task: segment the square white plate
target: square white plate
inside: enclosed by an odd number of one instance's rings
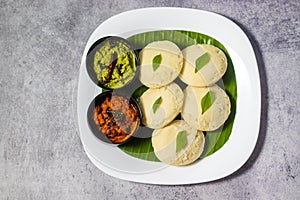
[[[253,49],[245,33],[234,23],[230,20],[218,14],[206,11],[182,8],[165,8],[148,8],[129,11],[117,15],[110,18],[97,27],[97,28],[90,37],[84,51],[81,64],[79,77],[77,103],[77,113],[80,137],[87,155],[91,160],[99,169],[108,174],[115,177],[131,181],[155,184],[165,184],[169,185],[198,183],[210,181],[222,178],[229,175],[237,170],[247,161],[254,149],[259,134],[261,101],[260,81],[257,63]],[[135,34],[154,30],[184,30],[197,32],[208,35],[216,39],[223,44],[230,54],[235,69],[238,93],[235,120],[231,135],[229,139],[222,148],[215,153],[191,165],[182,167],[169,166],[162,163],[141,160],[130,156],[126,154],[119,149],[108,145],[101,142],[94,136],[89,128],[87,120],[87,110],[90,103],[96,95],[100,93],[101,89],[92,82],[87,73],[85,62],[87,51],[94,42],[100,38],[113,35],[120,36],[125,38]]]

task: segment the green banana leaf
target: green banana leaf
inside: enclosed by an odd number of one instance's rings
[[[223,50],[227,57],[228,61],[228,67],[226,73],[218,83],[222,87],[224,88],[230,99],[231,103],[231,114],[223,126],[216,131],[204,132],[205,136],[205,146],[201,158],[208,156],[219,150],[226,142],[229,138],[231,133],[236,111],[237,89],[234,67],[230,57],[227,51],[223,45],[215,39],[209,36],[200,33],[180,30],[164,30],[160,31],[154,31],[137,34],[127,38],[136,49],[140,50],[151,42],[156,41],[168,40],[173,42],[179,46],[182,49],[190,45],[199,43],[202,44],[211,44]],[[134,138],[129,142],[119,146],[121,150],[130,155],[144,160],[153,161],[159,161],[155,155],[151,142],[151,136],[152,130],[145,127],[140,127],[140,133],[144,134],[142,138]],[[144,85],[141,88],[136,90],[133,96],[137,98],[147,89]]]

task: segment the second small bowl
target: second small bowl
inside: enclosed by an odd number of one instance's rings
[[[95,98],[90,104],[87,115],[87,119],[91,130],[96,137],[102,141],[111,144],[115,145],[119,145],[127,142],[134,137],[137,130],[142,120],[142,114],[138,104],[133,98],[128,98],[125,96],[118,93],[111,91],[107,91],[109,92],[104,92],[95,97]]]

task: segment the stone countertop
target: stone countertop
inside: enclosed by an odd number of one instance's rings
[[[236,1],[232,0],[220,1],[202,0],[177,1],[171,0],[165,1],[153,0],[149,1],[135,0],[88,1],[72,0],[37,1],[27,0],[22,1],[4,0],[0,2],[0,113],[0,200],[19,199],[128,199],[300,199],[300,102],[300,67],[300,1]],[[184,7],[207,10],[219,13],[233,20],[245,31],[254,47],[258,61],[262,87],[262,117],[259,139],[253,154],[244,166],[233,174],[220,180],[207,183],[183,186],[163,186],[135,183],[117,179],[106,175],[92,164],[84,152],[73,118],[73,106],[72,98],[78,79],[78,72],[84,47],[90,35],[97,26],[108,18],[123,11],[154,6]]]

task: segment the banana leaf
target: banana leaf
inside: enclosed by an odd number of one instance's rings
[[[215,39],[207,35],[195,32],[179,30],[164,30],[160,31],[154,31],[137,34],[127,38],[131,43],[139,51],[151,42],[166,40],[171,41],[178,45],[178,47],[182,49],[188,46],[199,43],[200,44],[211,44],[221,49],[227,55],[228,65],[226,73],[218,83],[218,85],[224,88],[230,99],[231,103],[231,112],[229,117],[222,127],[215,131],[204,132],[205,136],[205,145],[204,150],[200,158],[201,159],[214,153],[220,149],[226,142],[229,138],[232,130],[236,111],[237,89],[234,67],[229,54],[225,47]],[[126,153],[137,158],[150,161],[159,161],[155,155],[151,142],[151,134],[153,130],[145,127],[139,127],[142,129],[139,130],[141,137],[132,139],[131,141],[118,147]],[[134,92],[133,96],[137,98],[146,90],[145,86],[142,86]]]

